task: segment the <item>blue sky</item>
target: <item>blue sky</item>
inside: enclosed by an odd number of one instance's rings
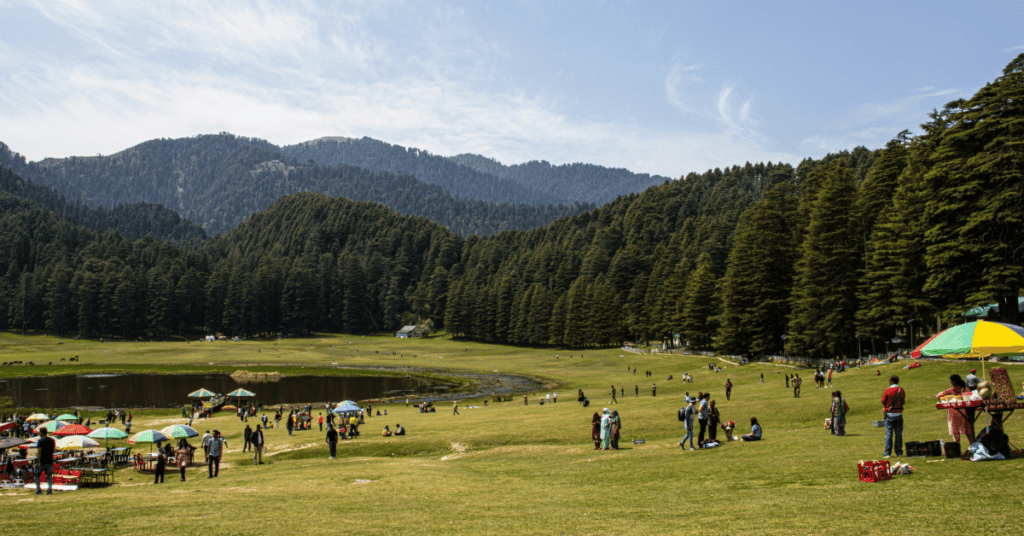
[[[767,160],[792,162],[859,145],[877,149],[903,129],[915,130],[931,109],[976,92],[1024,49],[1024,4],[916,1],[891,2],[585,1],[431,2],[372,0],[301,2],[30,1],[0,0],[0,140],[31,159],[113,153],[149,139],[226,131],[286,145],[330,135],[366,136],[443,155],[474,152],[511,164],[536,159],[555,163],[586,162],[675,177],[712,168]]]

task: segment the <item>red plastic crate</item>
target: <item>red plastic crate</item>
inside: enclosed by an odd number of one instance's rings
[[[864,482],[877,482],[891,479],[890,464],[886,459],[882,461],[871,461],[858,463],[859,479]]]

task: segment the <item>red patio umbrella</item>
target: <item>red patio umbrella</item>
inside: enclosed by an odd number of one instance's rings
[[[85,435],[93,431],[92,429],[86,426],[79,424],[69,424],[53,432],[52,435],[61,437],[75,435]]]

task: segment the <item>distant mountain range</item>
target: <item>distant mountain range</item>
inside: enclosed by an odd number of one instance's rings
[[[168,209],[201,226],[209,234],[222,234],[283,196],[306,191],[379,203],[407,215],[422,216],[463,235],[487,235],[504,230],[524,230],[544,226],[558,219],[586,211],[615,198],[663,182],[665,178],[582,164],[554,166],[541,161],[508,167],[485,157],[470,155],[448,158],[367,138],[323,138],[281,148],[264,140],[225,134],[151,140],[109,156],[50,158],[31,163],[9,150],[4,165],[34,184],[47,186],[74,205],[111,208],[126,204],[149,203]]]

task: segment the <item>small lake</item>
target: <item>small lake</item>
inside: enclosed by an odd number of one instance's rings
[[[226,374],[193,375],[109,374],[88,374],[86,375],[31,377],[0,380],[0,396],[12,397],[16,407],[56,408],[89,407],[113,408],[152,407],[164,408],[179,407],[188,402],[187,394],[203,387],[216,393],[228,393],[240,387],[256,393],[256,401],[266,406],[277,404],[369,399],[410,395],[429,392],[446,393],[448,386],[412,377],[384,376],[287,376],[276,382],[240,384]]]

